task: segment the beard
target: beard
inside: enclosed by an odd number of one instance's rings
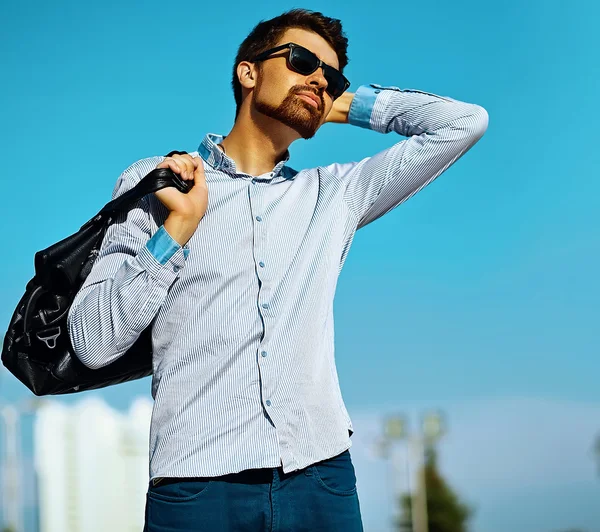
[[[317,94],[320,100],[319,108],[316,108],[296,95],[300,92],[315,92],[312,88],[301,85],[297,85],[292,87],[283,101],[277,106],[262,102],[255,99],[254,104],[257,111],[271,118],[279,121],[296,131],[303,139],[309,139],[313,137],[321,124],[325,107],[322,94]]]

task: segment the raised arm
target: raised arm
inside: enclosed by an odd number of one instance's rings
[[[355,94],[344,94],[336,102],[326,121],[351,124],[383,133],[395,132],[408,138],[373,156],[356,163],[329,165],[327,169],[343,180],[346,186],[345,198],[350,208],[355,214],[360,228],[380,217],[429,184],[468,151],[485,133],[488,123],[488,114],[483,107],[420,91],[375,85],[361,86]]]

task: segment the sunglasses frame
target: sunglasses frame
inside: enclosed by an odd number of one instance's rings
[[[350,87],[350,81],[337,69],[325,63],[321,60],[312,52],[306,48],[295,43],[290,42],[265,51],[259,54],[249,61],[254,62],[263,61],[271,58],[272,54],[282,50],[289,49],[289,53],[286,58],[288,66],[290,69],[303,75],[310,75],[320,68],[323,68],[324,77],[326,69],[330,69],[338,73],[344,81],[344,87],[340,94],[336,96],[330,92],[330,85],[328,80],[328,86],[326,90],[334,100],[343,94]],[[292,56],[294,52],[294,49],[300,49],[305,51],[316,59],[316,68],[310,72],[302,72],[293,66],[292,61]]]

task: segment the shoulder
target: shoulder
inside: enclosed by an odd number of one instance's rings
[[[158,164],[164,160],[165,156],[153,156],[138,160],[125,169],[118,178],[113,191],[113,199],[133,188],[144,177],[151,171],[155,169]]]
[[[321,175],[329,179],[333,179],[340,182],[345,182],[349,180],[364,163],[369,158],[367,158],[362,161],[357,161],[342,163],[334,163],[322,166],[317,169]]]

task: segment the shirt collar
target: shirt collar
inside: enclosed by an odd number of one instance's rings
[[[220,135],[209,133],[203,139],[198,148],[198,153],[206,162],[216,170],[220,170],[229,174],[233,177],[241,177],[246,174],[238,174],[235,163],[230,157],[226,155],[218,145],[223,141],[224,137]],[[268,181],[281,176],[286,179],[287,172],[284,172],[284,168],[289,159],[289,151],[286,151],[286,157],[275,166],[271,173],[259,177]]]

